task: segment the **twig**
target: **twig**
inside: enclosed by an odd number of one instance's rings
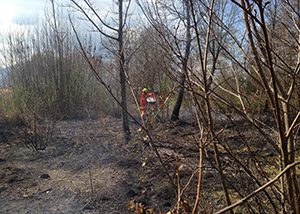
[[[93,182],[91,168],[89,168],[89,178],[90,182],[91,194],[91,200],[95,199],[94,198],[94,193]]]
[[[291,164],[290,164],[279,173],[275,178],[271,180],[267,183],[257,189],[245,197],[241,199],[235,203],[222,209],[215,213],[216,214],[221,214],[233,209],[234,208],[240,205],[250,199],[250,198],[263,190],[268,187],[276,181],[287,171],[291,168],[295,167],[296,165],[300,164],[300,161],[298,161]]]
[[[289,129],[286,134],[286,137],[289,137],[293,129],[296,125],[297,122],[300,117],[300,110],[297,115],[293,121]]]

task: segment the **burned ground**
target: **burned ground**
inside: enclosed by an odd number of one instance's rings
[[[133,125],[134,136],[130,142],[124,142],[121,129],[121,120],[109,117],[95,120],[67,121],[61,121],[56,124],[52,140],[44,151],[34,151],[24,144],[24,139],[18,134],[21,127],[1,125],[0,164],[0,213],[134,213],[127,208],[134,203],[140,204],[153,209],[157,212],[170,210],[176,202],[176,192],[170,182],[153,149],[144,138],[143,133],[137,131],[139,127]],[[168,122],[156,125],[151,131],[154,140],[152,146],[156,147],[166,167],[171,179],[174,183],[178,182],[178,174],[182,188],[194,175],[185,191],[184,200],[192,205],[195,196],[196,186],[196,179],[195,175],[199,155],[197,141],[199,134],[197,127],[192,121],[186,122],[180,122]],[[214,152],[208,148],[205,155],[203,187],[205,191],[203,197],[206,202],[202,206],[211,211],[224,207],[224,203],[220,181],[214,162]],[[252,154],[245,149],[242,141],[235,131],[235,126],[224,130],[224,141],[235,146],[229,147],[242,159],[244,164],[251,164],[250,156],[253,155],[263,163],[271,164],[275,159],[271,154],[272,148],[263,143],[251,145]],[[230,189],[238,188],[243,196],[256,186],[245,172],[228,154],[226,150],[220,148],[220,153],[225,175],[236,178],[228,183],[233,183]],[[244,126],[244,135],[246,139],[251,129],[240,121],[239,124]],[[251,138],[259,142],[259,135],[254,136],[252,132]]]
[[[130,200],[136,197],[142,200],[141,195],[152,188],[155,184],[145,182],[140,182],[142,177],[141,170],[144,158],[150,148],[143,149],[146,145],[138,145],[137,141],[126,143],[122,140],[121,121],[109,118],[99,120],[87,121],[64,121],[57,124],[55,133],[52,141],[44,151],[34,151],[24,144],[24,140],[18,136],[19,130],[3,126],[1,130],[2,134],[0,164],[1,172],[0,179],[0,210],[4,213],[107,213],[129,213],[127,206]],[[171,205],[175,195],[170,189],[170,193],[165,196]],[[158,188],[168,189],[168,182],[163,182]],[[160,166],[156,166],[156,177],[161,177]]]

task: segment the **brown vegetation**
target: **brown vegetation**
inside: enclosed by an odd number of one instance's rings
[[[13,212],[12,205],[25,204],[28,197],[35,203],[38,199],[54,201],[42,209],[53,213],[60,212],[52,209],[63,200],[71,197],[72,204],[59,208],[61,212],[140,213],[157,213],[161,212],[178,213],[300,213],[299,161],[300,99],[299,94],[300,74],[300,5],[299,1],[214,0],[204,1],[185,0],[135,1],[140,13],[131,14],[132,1],[112,1],[118,8],[107,17],[102,17],[94,4],[87,0],[71,0],[71,8],[76,10],[67,19],[52,0],[44,23],[34,31],[12,32],[2,39],[8,47],[2,50],[7,72],[7,82],[0,91],[1,147],[4,155],[1,159],[1,193],[9,199],[3,199],[3,212]],[[146,86],[159,90],[165,99],[160,112],[149,115],[145,123],[139,117],[138,97],[141,89]],[[94,39],[93,34],[88,35],[78,26],[83,23],[89,26],[102,37]],[[155,116],[171,111],[170,120],[157,120]],[[141,22],[132,22],[132,17],[139,17]],[[25,206],[20,206],[16,212],[22,212]],[[49,170],[43,172],[43,166],[49,166]],[[67,191],[65,198],[63,194],[65,186]],[[77,17],[87,20],[78,22]],[[86,198],[91,199],[84,205]]]

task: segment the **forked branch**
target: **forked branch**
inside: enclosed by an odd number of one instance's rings
[[[290,164],[286,167],[274,178],[267,183],[257,189],[245,197],[241,199],[235,203],[222,209],[215,213],[216,214],[221,214],[233,209],[238,206],[249,200],[252,197],[258,193],[262,191],[271,185],[275,182],[282,176],[290,169],[300,164],[300,161],[298,161],[291,164]]]

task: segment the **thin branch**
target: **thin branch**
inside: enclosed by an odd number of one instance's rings
[[[97,25],[91,18],[87,13],[75,0],[71,0],[71,2],[77,6],[78,8],[84,15],[92,24],[98,31],[99,32],[103,35],[111,39],[118,41],[118,38],[117,38],[106,33],[97,26]]]
[[[110,26],[106,23],[103,21],[103,20],[96,11],[93,6],[90,2],[91,1],[85,0],[84,1],[92,12],[93,12],[102,24],[109,29],[114,31],[117,32],[118,32],[118,29],[114,28]]]
[[[127,21],[129,9],[131,4],[131,0],[129,0],[129,1],[126,8],[125,12],[124,21],[122,25],[122,30],[124,28]]]
[[[300,161],[296,161],[298,162],[295,162],[286,166],[276,177],[268,182],[251,193],[245,197],[241,199],[235,203],[222,209],[215,213],[216,214],[221,214],[233,209],[238,206],[244,203],[249,200],[249,199],[255,195],[268,187],[278,180],[281,176],[283,176],[285,172],[294,167],[300,164]]]
[[[296,125],[297,122],[300,116],[300,110],[297,115],[293,121],[290,127],[285,136],[287,139],[289,137],[292,131]]]

